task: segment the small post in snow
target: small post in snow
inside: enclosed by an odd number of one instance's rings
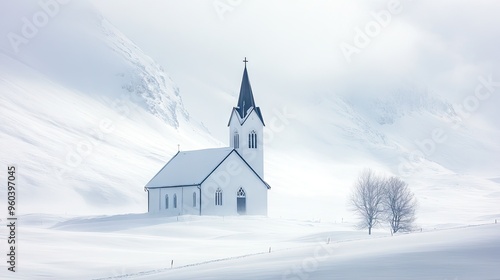
[[[171,263],[171,270],[173,268],[174,260],[172,258]]]
[[[271,253],[271,245],[269,248],[269,253]]]
[[[327,240],[327,244],[331,243],[330,242],[330,237],[328,237]]]

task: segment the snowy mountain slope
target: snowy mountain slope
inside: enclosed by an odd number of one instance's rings
[[[463,111],[463,104],[449,101],[427,87],[410,84],[396,85],[385,94],[363,95],[353,94],[342,98],[375,129],[389,137],[407,153],[403,158],[410,159],[412,153],[420,153],[426,160],[434,162],[456,173],[469,173],[482,176],[495,176],[500,168],[500,147],[493,139],[500,137],[500,129],[494,120],[488,120],[489,123],[485,123],[481,119],[467,118]],[[494,104],[497,100],[489,100]],[[476,112],[478,116],[482,112]]]
[[[147,203],[142,187],[178,149],[177,145],[182,143],[182,148],[191,149],[219,145],[218,141],[214,140],[203,130],[187,121],[181,122],[182,127],[176,128],[168,125],[125,97],[96,100],[95,97],[67,88],[55,83],[36,71],[0,53],[0,106],[2,113],[0,135],[2,150],[1,165],[17,164],[19,171],[20,195],[23,200],[22,212],[68,213],[137,212],[145,211]],[[3,197],[6,190],[1,191]]]
[[[346,203],[351,187],[361,169],[367,167],[401,177],[408,182],[419,198],[420,222],[451,223],[500,214],[500,208],[493,198],[500,188],[491,178],[496,178],[500,167],[500,146],[491,140],[500,138],[500,131],[495,128],[486,129],[470,120],[461,120],[450,102],[421,90],[403,91],[397,90],[387,95],[362,96],[335,94],[322,94],[302,101],[300,107],[288,108],[295,115],[286,129],[275,136],[269,144],[272,148],[271,155],[277,153],[273,160],[283,157],[282,165],[293,170],[308,169],[309,173],[301,178],[274,178],[273,172],[267,172],[271,185],[283,180],[287,190],[293,189],[297,196],[293,203],[306,203],[299,197],[327,196],[331,199],[315,199],[321,206],[310,204],[307,209],[324,208],[337,220],[349,215]],[[280,183],[276,189],[272,192],[282,192]],[[307,165],[295,162],[298,158]],[[381,122],[378,116],[382,116],[385,121]],[[305,195],[303,186],[308,186]]]
[[[319,140],[332,144],[330,148],[321,152],[336,151],[339,145],[352,148],[347,150],[341,149],[340,154],[335,152],[335,158],[346,160],[352,159],[362,150],[362,154],[368,152],[380,160],[394,173],[410,173],[398,171],[399,164],[413,160],[412,153],[418,154],[417,160],[425,162],[436,162],[445,168],[457,173],[471,172],[473,174],[494,177],[500,168],[500,164],[497,160],[500,155],[500,146],[492,140],[500,136],[499,128],[488,128],[463,121],[454,110],[454,105],[442,98],[430,96],[426,91],[399,91],[386,95],[363,96],[336,94],[322,94],[314,98],[312,102],[304,102],[303,108],[296,108],[294,124],[301,126],[301,130],[308,129],[310,133],[302,133],[306,138],[306,143],[315,143],[311,146],[324,147]],[[435,130],[439,130],[438,137],[434,136]],[[412,162],[416,167],[419,163]]]
[[[71,1],[66,4],[59,4],[51,8],[53,15],[44,26],[37,28],[35,15],[46,12],[47,8],[38,1],[22,1],[22,3],[13,3],[4,1],[0,5],[2,16],[1,34],[15,34],[20,36],[28,32],[30,23],[36,31],[27,44],[12,44],[11,40],[0,40],[0,47],[3,51],[67,87],[98,97],[111,97],[130,96],[131,100],[174,127],[179,127],[179,117],[188,120],[189,116],[184,107],[177,87],[163,69],[111,24],[87,1]]]
[[[60,2],[27,1],[13,2],[2,1],[0,5],[1,21],[0,34],[16,34],[20,36],[33,32],[26,44],[14,45],[4,36],[0,43],[0,108],[2,112],[0,134],[0,142],[3,148],[0,161],[3,165],[16,164],[20,171],[20,181],[24,186],[19,192],[26,204],[20,211],[29,212],[63,213],[142,212],[147,208],[147,202],[142,187],[177,150],[180,143],[183,149],[220,146],[220,142],[212,138],[202,124],[190,119],[184,107],[177,87],[163,69],[101,16],[87,1],[72,1],[67,4],[47,7],[43,3],[56,4]],[[44,14],[50,14],[48,23],[43,26],[33,25],[38,18],[34,16]],[[5,189],[0,194],[4,197]]]
[[[71,214],[144,212],[148,203],[142,187],[177,150],[177,143],[184,150],[221,146],[221,141],[213,139],[202,125],[190,118],[183,106],[179,90],[161,68],[115,28],[87,2],[74,1],[62,6],[50,22],[16,52],[8,41],[0,40],[1,136],[2,164],[16,163],[23,172],[20,181],[26,185],[21,194],[27,202],[22,211]],[[361,169],[367,167],[404,177],[415,191],[420,202],[419,217],[422,224],[460,223],[488,220],[500,213],[497,201],[499,187],[500,149],[495,140],[500,137],[499,128],[478,124],[474,119],[458,120],[454,104],[422,88],[405,85],[386,94],[360,94],[327,93],[299,96],[300,106],[287,106],[292,115],[288,120],[281,108],[263,112],[267,124],[265,150],[266,179],[272,187],[269,196],[269,212],[271,216],[340,219],[353,219],[346,203],[352,184]],[[24,16],[28,18],[42,9],[36,1],[1,2],[2,20],[1,33],[21,32]],[[444,130],[446,141],[434,144],[433,148],[420,144],[431,138],[436,128]],[[225,127],[227,119],[222,119],[220,125]],[[234,81],[236,91],[240,81]],[[303,205],[306,211],[293,205]]]

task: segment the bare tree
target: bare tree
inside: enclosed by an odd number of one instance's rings
[[[395,177],[391,177],[386,180],[384,198],[383,202],[386,221],[389,223],[393,233],[400,231],[410,231],[416,218],[415,213],[417,205],[417,202],[413,194],[406,183],[399,178]]]
[[[371,235],[372,228],[377,225],[382,217],[383,213],[384,184],[384,180],[376,175],[371,169],[365,169],[360,175],[355,185],[355,187],[351,197],[351,203],[353,210],[361,219],[359,226],[361,228],[368,228],[369,235]]]

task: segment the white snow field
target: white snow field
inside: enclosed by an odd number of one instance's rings
[[[304,221],[259,217],[209,217],[185,216],[170,218],[145,214],[124,215],[103,217],[82,217],[70,219],[45,215],[28,215],[22,217],[19,232],[20,239],[18,272],[14,274],[2,269],[0,275],[2,279],[61,279],[441,279],[500,279],[500,224],[469,226],[438,230],[426,228],[421,232],[391,236],[388,232],[377,231],[370,237],[363,231],[352,230],[353,224],[312,221]]]

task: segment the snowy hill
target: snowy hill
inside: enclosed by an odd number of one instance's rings
[[[4,270],[0,271],[1,279],[41,279],[45,278],[84,279],[476,279],[495,279],[500,272],[499,266],[500,224],[491,224],[443,229],[425,228],[420,232],[391,236],[388,232],[376,231],[373,236],[368,236],[365,231],[355,231],[350,223],[330,223],[258,217],[209,217],[185,216],[168,218],[145,214],[115,216],[81,217],[70,219],[47,215],[28,215],[22,217],[23,242],[18,251],[21,260],[19,272],[13,274]],[[7,228],[2,224],[2,232]]]
[[[26,44],[21,44],[16,53],[7,40],[2,40],[0,56],[0,107],[2,112],[0,134],[0,142],[3,147],[1,161],[2,165],[14,164],[18,166],[24,207],[20,207],[20,212],[71,213],[99,213],[140,212],[145,211],[147,203],[142,187],[177,149],[180,143],[183,149],[220,146],[220,142],[211,137],[201,123],[191,120],[182,103],[179,90],[167,74],[149,57],[117,30],[84,0],[59,6],[59,13]],[[1,2],[2,20],[1,31],[4,35],[12,30],[22,35],[24,17],[31,19],[30,15],[44,11],[39,1],[24,1],[15,3]]]
[[[493,139],[500,139],[500,128],[474,119],[463,119],[455,110],[456,105],[437,95],[421,89],[395,87],[394,91],[384,95],[330,94],[318,94],[302,101],[299,106],[287,109],[294,115],[286,129],[278,133],[268,145],[272,147],[270,165],[273,172],[267,172],[271,184],[281,181],[288,192],[293,192],[297,199],[292,203],[306,203],[299,198],[323,196],[308,205],[308,209],[324,208],[336,221],[348,215],[346,202],[353,182],[361,169],[368,167],[401,177],[408,182],[419,200],[419,215],[421,223],[456,223],[488,220],[500,214],[500,209],[495,201],[500,187],[497,180],[500,167],[500,147]],[[307,175],[275,178],[273,174],[284,174],[286,168],[297,170],[310,170]],[[271,195],[281,192],[281,188],[274,188]],[[303,186],[308,186],[305,194]]]
[[[24,1],[20,3],[2,3],[2,20],[3,24],[0,30],[2,34],[15,34],[20,36],[29,31],[29,26],[33,26],[33,38],[25,44],[14,44],[9,40],[2,40],[1,49],[21,62],[37,70],[55,81],[68,87],[99,98],[114,98],[122,96],[130,97],[134,102],[174,127],[179,127],[179,118],[190,119],[184,107],[177,87],[163,69],[111,24],[87,1],[74,1],[67,4],[59,4],[56,8],[52,8],[54,14],[46,25],[37,28],[35,17],[37,13],[47,14],[45,6],[36,1]],[[24,17],[29,22],[19,20]]]
[[[2,113],[0,135],[1,144],[9,149],[2,150],[2,165],[14,164],[18,166],[20,184],[25,186],[19,190],[25,207],[20,207],[22,212],[73,213],[132,212],[145,211],[147,203],[142,187],[164,163],[167,157],[177,151],[177,144],[181,143],[186,148],[198,148],[204,146],[217,146],[218,142],[211,139],[205,130],[185,121],[181,121],[182,128],[175,128],[165,123],[127,98],[109,98],[109,103],[103,102],[81,92],[64,87],[54,83],[35,71],[0,53],[0,84]],[[122,150],[130,151],[123,154]]]
[[[23,213],[99,214],[146,212],[147,202],[142,187],[177,150],[180,143],[182,150],[218,147],[227,139],[214,139],[200,122],[191,118],[183,105],[180,91],[164,70],[102,16],[98,11],[85,1],[73,1],[59,7],[47,24],[37,30],[31,39],[15,48],[8,40],[0,40],[0,144],[2,148],[1,164],[17,164],[19,168]],[[494,139],[500,139],[500,128],[473,118],[465,120],[457,112],[457,105],[419,85],[401,85],[388,90],[388,94],[348,92],[305,94],[284,107],[292,114],[288,119],[282,108],[263,112],[267,125],[265,160],[266,179],[272,187],[269,196],[269,214],[276,217],[326,218],[332,220],[353,219],[345,205],[352,183],[362,168],[369,167],[404,177],[419,198],[419,222],[423,224],[466,223],[473,221],[490,221],[500,213],[497,201],[500,188],[500,148]],[[43,9],[37,1],[1,2],[2,24],[0,30],[2,34],[22,34],[23,26]],[[442,142],[428,143],[437,128]],[[256,92],[258,103],[267,97]],[[231,108],[216,108],[229,113]],[[227,119],[222,119],[220,125],[225,127]],[[234,81],[236,91],[240,81]]]

